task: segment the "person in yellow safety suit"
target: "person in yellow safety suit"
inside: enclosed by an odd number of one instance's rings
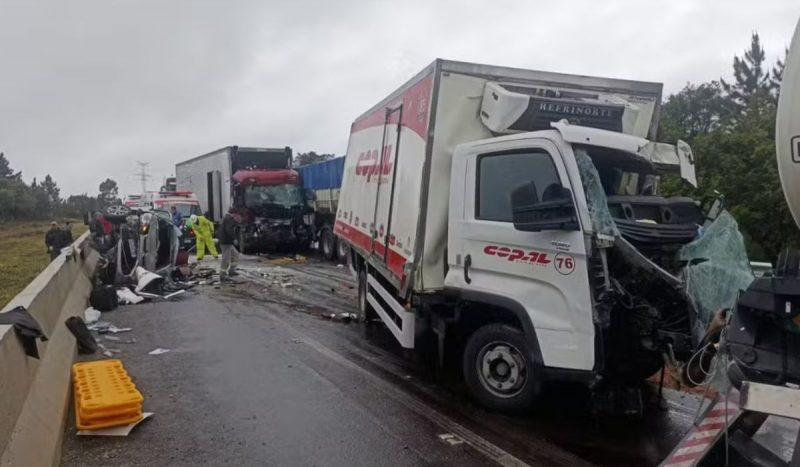
[[[206,246],[214,259],[218,258],[218,253],[213,239],[214,227],[213,223],[204,216],[190,215],[191,227],[195,234],[196,242],[196,253],[198,261],[202,260],[205,255]]]

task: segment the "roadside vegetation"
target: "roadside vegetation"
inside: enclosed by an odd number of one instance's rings
[[[0,309],[4,306],[43,270],[51,262],[44,243],[44,237],[49,227],[49,221],[32,221],[0,224],[0,278]],[[81,221],[73,221],[72,235],[76,238],[84,232],[86,228]]]

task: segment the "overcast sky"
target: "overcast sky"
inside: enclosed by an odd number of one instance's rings
[[[738,1],[726,0],[502,1],[405,0],[401,2],[365,1],[110,0],[32,1],[0,0],[0,148],[28,181],[51,172],[65,194],[96,193],[99,182],[109,176],[119,182],[123,194],[140,192],[135,161],[149,162],[153,178],[148,187],[156,189],[164,176],[174,173],[174,163],[227,145],[293,147],[296,152],[314,151],[344,154],[351,121],[436,57],[553,71],[665,82],[666,93],[678,91],[687,81],[701,82],[729,75],[732,58],[748,45],[751,31],[759,31],[770,61],[782,55],[800,15],[799,0]]]

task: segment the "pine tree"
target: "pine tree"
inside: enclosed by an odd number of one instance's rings
[[[720,81],[725,92],[737,113],[741,115],[747,112],[754,112],[761,113],[765,107],[774,102],[774,95],[772,94],[773,82],[770,76],[770,72],[765,66],[765,53],[757,33],[752,33],[749,49],[745,51],[743,57],[735,56],[733,64],[734,81],[729,83],[722,79]]]
[[[10,164],[8,160],[5,156],[3,152],[0,152],[0,178],[4,178],[8,179],[12,178],[17,180],[21,179],[21,172],[15,172],[11,169]]]
[[[55,207],[61,204],[60,189],[56,183],[53,179],[50,174],[47,174],[44,180],[41,184],[42,187],[47,194],[51,204]]]

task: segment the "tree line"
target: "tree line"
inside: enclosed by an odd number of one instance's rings
[[[109,178],[99,184],[97,195],[92,196],[86,193],[62,198],[60,189],[52,176],[48,174],[40,181],[34,177],[30,183],[25,182],[21,172],[13,170],[9,160],[4,153],[0,152],[0,221],[32,220],[51,219],[62,217],[80,218],[86,212],[100,209],[108,205],[120,202],[117,183]]]
[[[800,233],[791,216],[780,185],[775,149],[775,124],[777,105],[785,60],[777,57],[772,64],[765,54],[758,33],[753,33],[748,47],[741,56],[735,56],[732,63],[733,79],[729,81],[721,79],[698,84],[689,83],[679,92],[668,97],[662,106],[658,140],[669,142],[682,139],[692,145],[699,187],[693,189],[676,178],[665,180],[663,191],[667,194],[688,196],[709,201],[722,194],[727,207],[737,220],[744,236],[750,259],[774,261],[781,248],[800,244]]]

